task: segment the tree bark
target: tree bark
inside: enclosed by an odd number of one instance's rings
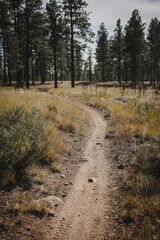
[[[25,58],[26,56],[25,69],[26,85],[27,90],[29,87],[29,23],[28,8],[28,0],[26,0],[26,54]]]
[[[57,65],[57,41],[55,31],[54,34],[54,42],[55,40],[54,45],[54,78],[55,82],[54,87],[57,88],[58,88],[58,80]]]
[[[119,35],[118,40],[118,77],[119,85],[121,88],[121,40]]]
[[[35,86],[35,81],[34,74],[34,70],[33,57],[31,61],[33,62],[31,62],[32,68],[32,85]]]
[[[6,52],[5,39],[4,34],[3,37],[3,58],[4,70],[3,68],[4,76],[4,82],[6,85],[7,81],[7,77],[6,66]]]
[[[71,6],[70,18],[71,20],[71,87],[74,88],[75,84],[75,74],[74,59],[74,32],[73,17],[73,10]]]

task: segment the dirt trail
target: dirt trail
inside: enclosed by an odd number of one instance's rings
[[[55,217],[52,222],[53,230],[46,237],[47,240],[51,239],[58,240],[100,240],[105,239],[107,222],[108,222],[106,215],[106,209],[110,209],[110,199],[109,195],[110,187],[110,172],[111,170],[110,165],[107,161],[107,155],[106,151],[107,145],[107,141],[105,140],[105,136],[107,127],[106,122],[100,114],[96,111],[87,107],[87,112],[91,115],[92,121],[92,131],[87,144],[83,157],[88,160],[82,164],[75,178],[75,181],[72,189],[69,193],[60,212]],[[94,178],[92,182],[88,182],[88,178]]]

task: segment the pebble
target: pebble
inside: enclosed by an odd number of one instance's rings
[[[119,187],[116,187],[112,189],[114,191],[119,190]]]
[[[59,203],[59,204],[63,202],[61,199],[55,196],[47,196],[49,197],[45,197],[39,200],[33,202],[43,201],[47,202],[52,205],[54,202]]]
[[[108,139],[110,136],[108,133],[105,137],[105,139]]]
[[[64,198],[65,198],[67,194],[65,193],[61,196]]]
[[[24,228],[27,230],[25,231],[30,231],[32,229],[29,227]]]
[[[118,169],[124,169],[124,165],[123,164],[119,164],[121,165],[118,165]]]
[[[93,183],[97,181],[97,178],[90,178],[89,177],[88,182]]]
[[[51,217],[55,216],[54,212],[52,210],[48,212],[48,217]]]
[[[70,184],[68,183],[64,183],[65,186],[68,186]]]
[[[103,143],[101,142],[97,142],[96,145],[103,145]]]
[[[60,175],[60,177],[64,179],[66,177],[64,175]]]

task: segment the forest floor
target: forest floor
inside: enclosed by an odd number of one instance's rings
[[[85,240],[141,240],[151,240],[151,232],[155,240],[159,240],[159,219],[155,213],[159,214],[159,191],[157,177],[143,176],[144,172],[139,158],[148,161],[147,148],[152,154],[151,159],[159,153],[159,147],[157,125],[153,125],[153,129],[148,124],[150,119],[158,124],[159,100],[154,110],[152,103],[148,103],[148,97],[153,99],[151,90],[146,96],[138,91],[132,100],[132,89],[125,93],[118,89],[99,89],[79,87],[74,90],[67,87],[64,92],[63,87],[56,90],[46,86],[36,86],[40,90],[16,93],[15,103],[12,100],[15,93],[10,92],[4,93],[4,99],[8,99],[7,104],[11,106],[19,103],[19,98],[25,103],[27,108],[32,103],[38,106],[44,117],[53,120],[49,123],[55,127],[53,136],[57,139],[53,144],[56,151],[55,157],[59,159],[54,164],[54,172],[46,165],[37,165],[28,170],[28,184],[5,188],[0,190],[0,239],[5,240],[11,239],[18,240]],[[148,130],[146,138],[144,134],[143,127]],[[85,126],[79,126],[85,121]],[[48,116],[48,109],[52,110]],[[154,189],[150,188],[152,182]],[[142,127],[141,123],[146,124]]]

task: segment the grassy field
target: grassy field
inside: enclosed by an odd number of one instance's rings
[[[118,239],[137,239],[150,240],[152,239],[159,240],[160,218],[160,182],[159,180],[160,172],[160,96],[155,90],[149,89],[129,89],[115,88],[97,87],[93,85],[89,86],[78,86],[74,89],[69,88],[70,83],[65,83],[61,84],[60,89],[46,88],[26,90],[0,89],[0,115],[3,116],[7,109],[12,109],[16,106],[22,106],[30,114],[34,108],[40,114],[43,121],[44,134],[41,140],[49,139],[50,144],[48,149],[45,153],[45,159],[49,162],[49,166],[55,170],[59,170],[58,160],[64,153],[72,151],[72,144],[68,141],[68,137],[72,135],[77,139],[81,137],[85,131],[85,127],[89,120],[86,111],[84,111],[82,102],[90,106],[98,109],[104,113],[105,118],[109,120],[109,128],[108,132],[114,134],[115,138],[121,149],[126,149],[128,142],[135,151],[129,153],[128,162],[130,163],[125,166],[125,171],[124,186],[120,193],[122,205],[122,211],[121,216],[125,223],[134,227],[121,234]],[[15,182],[15,178],[8,173],[5,177],[4,182]],[[37,181],[42,182],[45,177],[41,170],[36,170],[40,173],[37,176]]]
[[[115,236],[115,239],[142,239],[144,240],[159,239],[160,219],[160,180],[159,182],[160,171],[160,95],[154,90],[150,88],[146,89],[130,89],[114,88],[98,87],[94,86],[87,86],[79,87],[74,90],[70,89],[67,90],[67,94],[78,99],[99,110],[104,112],[105,119],[109,119],[109,133],[114,134],[116,140],[119,145],[120,149],[124,149],[124,152],[128,151],[128,158],[124,173],[124,186],[120,192],[122,207],[121,217],[126,224],[131,227],[125,231],[121,235]],[[131,146],[127,151],[127,144]],[[62,89],[60,94],[64,94]],[[52,88],[49,92],[53,92]],[[123,155],[123,151],[119,154]]]
[[[0,114],[2,122],[8,124],[8,126],[4,126],[1,130],[1,137],[3,134],[3,141],[1,145],[2,147],[1,151],[5,157],[6,158],[13,154],[7,150],[10,149],[14,150],[17,146],[15,143],[15,135],[18,135],[18,137],[21,141],[25,141],[23,137],[24,133],[21,128],[17,124],[20,120],[16,120],[17,108],[23,108],[19,111],[25,112],[25,113],[25,117],[20,116],[24,114],[18,113],[20,115],[18,117],[21,118],[21,125],[25,126],[27,133],[29,130],[29,125],[31,129],[31,127],[27,122],[26,118],[30,118],[30,123],[32,120],[32,125],[38,126],[38,124],[42,125],[42,136],[40,140],[39,145],[47,141],[49,142],[49,146],[45,152],[43,157],[47,163],[49,163],[54,168],[58,168],[58,160],[62,155],[66,153],[70,153],[72,148],[72,144],[68,141],[68,137],[72,135],[76,138],[83,136],[86,124],[89,120],[86,113],[81,106],[77,106],[77,99],[76,101],[70,98],[70,94],[65,94],[64,90],[56,91],[53,90],[52,94],[41,92],[37,89],[25,90],[19,90],[0,88]],[[3,175],[5,176],[3,180],[4,184],[7,184],[7,182],[15,182],[14,169],[11,169],[11,173],[7,170]],[[30,147],[26,148],[29,140],[26,140],[26,145],[18,145],[19,152],[17,152],[18,158],[24,159],[24,152]],[[6,149],[4,151],[4,145],[6,141],[6,138],[10,140],[9,145],[6,145]],[[13,114],[15,119],[14,123],[14,127],[11,129],[11,125],[13,125]],[[6,137],[6,127],[9,127],[8,135]],[[32,117],[34,110],[36,113],[34,117]],[[17,126],[17,131],[15,134],[13,129],[16,129]],[[9,152],[7,157],[4,152]],[[41,121],[37,120],[41,117]],[[34,144],[37,144],[35,139]],[[36,145],[37,149],[40,146]],[[27,114],[31,114],[28,117]],[[11,168],[15,168],[12,165]],[[35,128],[35,133],[37,130]],[[32,133],[32,138],[34,137]],[[7,115],[7,117],[3,116]],[[28,124],[28,128],[26,125]],[[32,132],[34,132],[34,128]]]
[[[159,231],[160,227],[160,182],[159,180],[160,172],[160,97],[153,89],[143,90],[136,90],[116,88],[99,88],[92,86],[83,89],[82,99],[91,106],[103,111],[105,116],[110,122],[110,127],[109,132],[115,135],[115,138],[121,149],[124,149],[124,154],[127,150],[127,143],[131,146],[128,152],[128,162],[130,163],[125,166],[124,181],[124,186],[120,193],[122,204],[122,210],[121,217],[125,223],[135,227],[132,227],[123,233],[115,237],[115,239],[145,239],[143,240],[159,239],[160,233]],[[119,154],[123,155],[123,151]]]

